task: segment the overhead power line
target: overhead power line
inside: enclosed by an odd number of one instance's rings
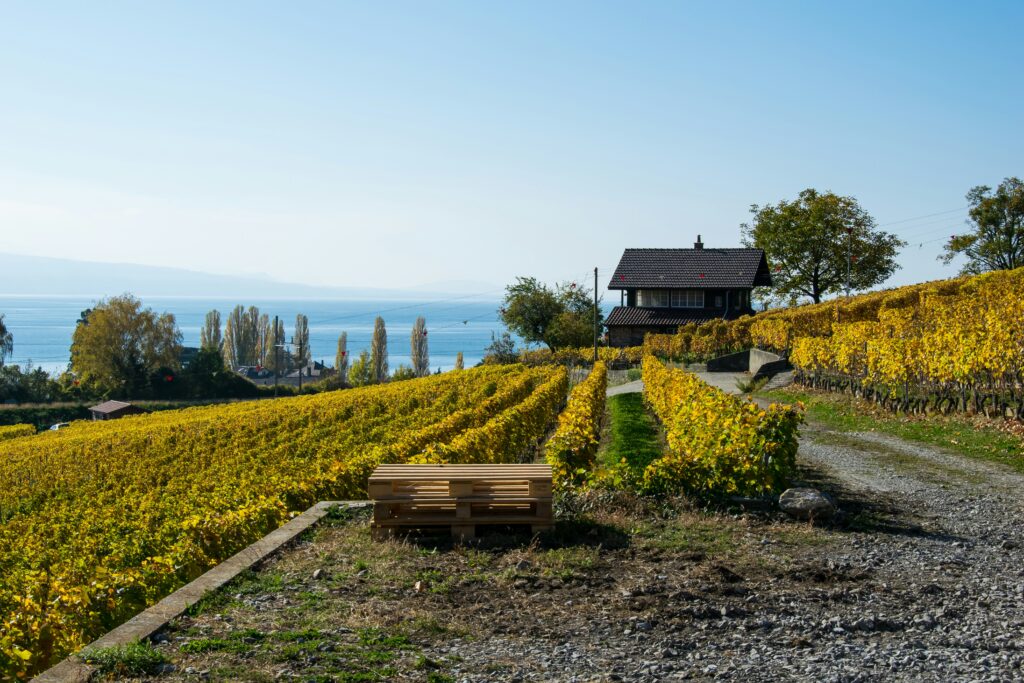
[[[967,205],[962,207],[955,209],[923,215],[891,222],[880,224],[876,227],[886,227],[908,223],[916,221],[950,214],[963,211],[971,207]]]

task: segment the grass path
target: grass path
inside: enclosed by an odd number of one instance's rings
[[[663,454],[665,445],[662,429],[653,416],[646,410],[641,393],[624,393],[608,396],[604,425],[597,457],[598,467],[616,476],[632,480],[638,479],[648,465]]]

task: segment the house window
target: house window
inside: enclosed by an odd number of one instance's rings
[[[714,300],[714,304],[715,308],[722,308],[723,304],[723,300],[721,295],[716,295]]]
[[[639,290],[638,305],[641,307],[670,307],[670,298],[668,290]]]
[[[687,308],[704,308],[704,290],[672,290],[671,303],[672,307]]]

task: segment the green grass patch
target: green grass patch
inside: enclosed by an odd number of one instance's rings
[[[196,616],[223,609],[240,604],[235,596],[239,595],[246,596],[280,592],[284,585],[284,577],[276,572],[265,572],[259,573],[250,569],[243,572],[219,590],[208,593],[185,611],[188,616]]]
[[[762,392],[760,396],[773,400],[788,403],[802,402],[806,406],[808,419],[840,431],[855,432],[859,431],[884,433],[910,441],[936,446],[972,457],[1007,464],[1017,471],[1024,472],[1024,445],[1019,438],[964,416],[918,415],[895,414],[879,409],[867,402],[848,395],[805,391],[795,388]]]
[[[181,652],[189,654],[199,654],[211,652],[245,652],[251,649],[251,645],[242,640],[231,638],[200,638],[184,643],[180,648]]]
[[[608,397],[606,420],[608,426],[597,455],[598,464],[616,487],[627,486],[639,480],[648,464],[663,456],[664,446],[661,428],[654,417],[646,410],[641,393],[627,393]]]
[[[543,574],[567,580],[581,574],[585,574],[597,565],[600,554],[596,547],[582,546],[568,546],[570,547],[555,548],[538,552],[535,559]]]
[[[160,667],[168,661],[164,654],[154,649],[150,643],[136,641],[125,645],[88,650],[81,655],[83,661],[93,666],[102,675],[141,675],[157,673]]]
[[[632,530],[642,546],[672,552],[698,552],[711,557],[716,557],[734,550],[738,545],[737,538],[738,530],[718,516],[705,516],[698,513],[684,513],[663,523],[643,523]]]

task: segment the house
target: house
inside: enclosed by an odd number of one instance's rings
[[[108,400],[89,409],[92,416],[92,420],[109,420],[116,419],[130,415],[150,412],[143,408],[126,402],[112,400]]]
[[[284,376],[289,379],[297,379],[301,376],[305,380],[310,380],[315,381],[334,373],[333,369],[320,362],[313,361],[303,367],[294,369]]]
[[[706,322],[715,318],[730,319],[753,313],[751,291],[754,287],[771,286],[772,282],[764,250],[752,248],[705,248],[699,235],[693,248],[642,248],[625,250],[608,286],[610,290],[620,290],[621,305],[614,308],[605,321],[610,346],[623,347],[642,344],[646,333],[674,333],[681,325]]]

